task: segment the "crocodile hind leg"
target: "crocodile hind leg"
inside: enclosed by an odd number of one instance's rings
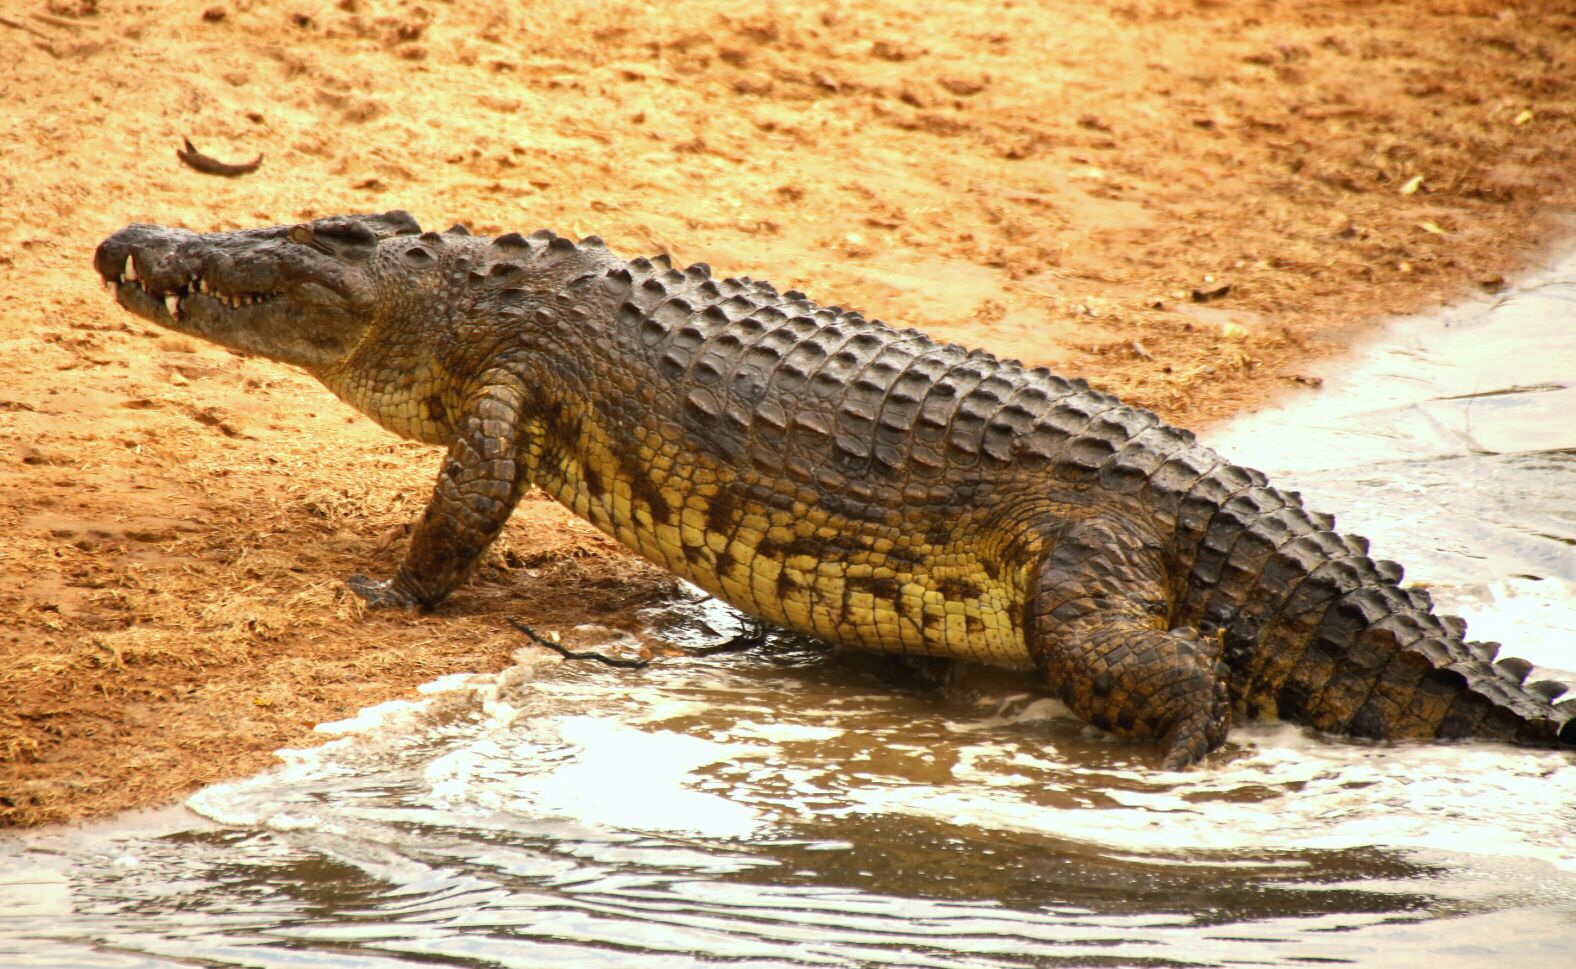
[[[1201,640],[1190,630],[1168,630],[1169,605],[1160,550],[1121,526],[1098,518],[1063,526],[1040,565],[1025,616],[1025,640],[1039,670],[1077,717],[1119,735],[1158,740],[1166,770],[1186,767],[1223,743],[1230,725],[1230,708],[1225,666],[1218,641]]]

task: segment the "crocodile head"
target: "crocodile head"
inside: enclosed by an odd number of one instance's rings
[[[332,367],[356,348],[389,301],[389,292],[378,287],[378,246],[384,239],[421,232],[413,216],[395,210],[381,215],[340,216],[289,226],[206,234],[147,224],[134,224],[108,237],[96,250],[95,267],[123,307],[153,322],[237,350],[319,371]]]

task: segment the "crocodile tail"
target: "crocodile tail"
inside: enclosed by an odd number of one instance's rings
[[[1370,559],[1365,538],[1336,533],[1333,518],[1306,510],[1297,494],[1269,487],[1260,473],[1221,462],[1211,452],[1190,459],[1199,477],[1185,492],[1172,496],[1179,577],[1177,621],[1222,637],[1235,702],[1248,715],[1272,714],[1327,731],[1377,739],[1474,737],[1543,746],[1576,745],[1576,702],[1554,703],[1566,688],[1551,681],[1525,683],[1531,664],[1514,658],[1495,660],[1499,644],[1466,641],[1466,623],[1458,617],[1436,614],[1424,589],[1400,587],[1403,571],[1397,563]]]
[[[1539,745],[1576,744],[1576,712],[1552,703],[1565,689],[1554,682],[1525,684],[1531,664],[1511,657],[1495,662],[1499,644],[1467,641],[1465,622],[1458,617],[1436,614],[1426,590],[1400,588],[1401,567],[1369,558],[1362,540],[1332,535],[1292,544],[1279,554],[1305,573],[1262,630],[1260,652],[1246,677],[1247,689],[1273,698],[1278,713],[1327,730],[1378,739],[1416,737],[1479,738]]]

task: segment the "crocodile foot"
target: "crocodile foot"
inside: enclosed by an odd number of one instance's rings
[[[388,608],[414,609],[420,607],[421,603],[413,596],[396,587],[394,580],[378,580],[362,574],[354,574],[346,580],[346,585],[366,602],[369,607],[377,609]]]
[[[1162,770],[1179,771],[1187,769],[1195,765],[1221,742],[1215,737],[1207,716],[1203,712],[1176,725],[1161,741],[1162,756],[1160,766]]]
[[[1184,770],[1198,763],[1209,753],[1223,744],[1230,727],[1231,712],[1223,670],[1218,668],[1217,674],[1206,693],[1205,701],[1187,711],[1160,736],[1160,747],[1162,752],[1161,769],[1173,771]]]

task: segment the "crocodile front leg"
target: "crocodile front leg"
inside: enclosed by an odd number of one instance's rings
[[[1191,631],[1166,629],[1169,611],[1159,550],[1125,529],[1104,521],[1092,520],[1066,525],[1041,564],[1037,586],[1028,606],[1025,624],[1026,643],[1042,674],[1077,717],[1120,735],[1159,740],[1165,770],[1187,767],[1224,742],[1230,723],[1229,695],[1220,646],[1197,639]]]
[[[458,423],[456,436],[443,462],[432,499],[417,526],[405,558],[392,580],[377,580],[358,574],[347,580],[347,585],[373,607],[433,608],[466,579],[506,523],[530,480],[523,451],[525,395],[518,381],[510,373],[490,374]]]

